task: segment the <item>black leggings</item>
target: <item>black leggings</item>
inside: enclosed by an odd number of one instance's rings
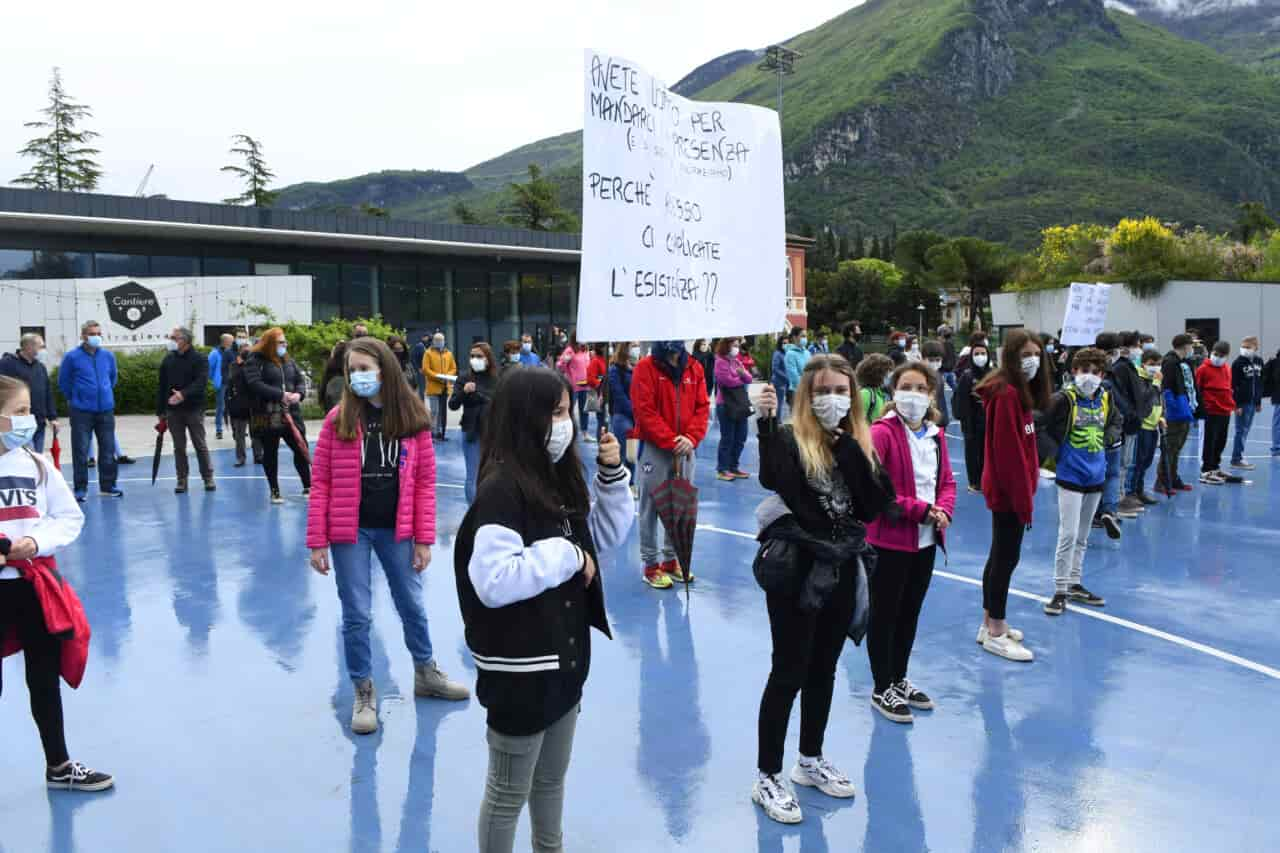
[[[992,544],[983,575],[983,604],[991,619],[1005,620],[1008,595],[1011,579],[1019,561],[1025,526],[1014,512],[992,512]]]
[[[758,767],[763,773],[781,773],[788,722],[797,692],[801,694],[800,754],[809,757],[821,756],[832,700],[836,666],[845,641],[854,606],[853,572],[844,571],[824,608],[817,612],[803,611],[794,597],[772,594],[766,596],[773,646],[772,667],[761,701],[758,723]]]
[[[906,678],[909,661],[917,631],[918,620],[932,576],[937,547],[933,545],[915,552],[910,552],[876,548],[878,563],[870,581],[870,620],[866,644],[876,692],[880,692]]]
[[[984,465],[984,434],[976,434],[964,433],[964,453],[967,477],[969,485],[974,488],[981,488]]]
[[[0,636],[6,634],[10,627],[15,627],[22,645],[32,716],[38,728],[47,762],[50,767],[60,766],[68,760],[59,680],[60,674],[61,640],[49,634],[45,626],[43,615],[32,584],[24,579],[0,580]]]
[[[1202,473],[1220,470],[1222,455],[1227,443],[1230,423],[1230,415],[1207,414],[1204,419]]]
[[[299,445],[291,430],[279,431],[270,430],[260,433],[263,457],[263,469],[273,493],[279,491],[278,475],[279,465],[278,455],[279,443],[282,439],[292,451],[294,466],[305,488],[309,489],[311,484],[309,463],[304,449]]]

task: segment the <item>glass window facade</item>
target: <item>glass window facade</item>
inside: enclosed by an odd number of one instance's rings
[[[145,255],[104,253],[95,253],[94,276],[99,277],[110,277],[119,276],[142,277],[150,274],[149,258]]]
[[[150,268],[152,276],[170,276],[183,277],[200,275],[200,258],[194,257],[156,255],[150,257]]]
[[[17,279],[30,278],[34,263],[35,253],[29,249],[0,249],[0,279]]]
[[[94,277],[94,267],[93,254],[89,252],[50,250],[37,250],[34,254],[35,258],[32,273],[27,278],[48,279],[87,278]]]
[[[341,315],[345,317],[369,317],[378,312],[377,302],[378,270],[377,266],[342,264]]]
[[[329,320],[341,315],[341,291],[339,279],[339,268],[337,264],[322,264],[300,263],[295,266],[295,274],[311,276],[313,280],[312,295],[313,320]]]
[[[237,276],[253,274],[253,265],[248,259],[242,258],[212,257],[204,257],[202,264],[203,276]]]

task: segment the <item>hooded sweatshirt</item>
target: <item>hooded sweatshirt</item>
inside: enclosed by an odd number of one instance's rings
[[[993,512],[1015,513],[1024,525],[1031,525],[1034,507],[1034,498],[1039,476],[1039,461],[1033,412],[1025,407],[1017,389],[1005,382],[981,388],[985,417],[984,451],[986,456],[981,487],[988,507]]]
[[[1237,408],[1232,391],[1232,368],[1225,364],[1220,367],[1215,367],[1210,360],[1206,360],[1196,369],[1195,378],[1205,413],[1211,415],[1230,415]]]

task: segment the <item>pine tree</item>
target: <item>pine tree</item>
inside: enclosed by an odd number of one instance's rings
[[[853,243],[853,249],[851,258],[855,260],[863,259],[865,257],[866,245],[864,233],[860,223],[855,229]]]
[[[554,182],[543,176],[540,166],[531,163],[528,167],[529,179],[527,183],[511,183],[509,187],[513,194],[512,200],[503,217],[507,223],[531,230],[565,232],[579,230],[579,218],[560,205],[558,188]]]
[[[465,202],[458,200],[453,204],[452,209],[453,214],[461,224],[468,225],[475,225],[482,224],[479,215],[469,206]]]
[[[873,237],[869,257],[876,259],[883,259],[882,248],[880,239],[878,235]]]
[[[838,249],[838,254],[837,261],[843,261],[849,259],[851,250],[848,235],[843,235],[839,238]]]
[[[885,254],[886,254],[885,260],[894,261],[896,255],[898,240],[898,229],[895,221],[891,225],[891,231]]]
[[[13,183],[43,190],[74,191],[90,191],[96,188],[103,173],[93,157],[101,151],[86,144],[100,135],[95,132],[76,128],[79,122],[92,116],[91,109],[72,100],[63,87],[60,70],[55,66],[49,88],[49,105],[41,111],[46,119],[25,123],[25,127],[49,130],[47,135],[30,140],[18,153],[22,156],[31,157],[36,161],[29,171],[14,179]]]
[[[824,232],[822,243],[822,253],[823,263],[822,268],[832,271],[836,269],[838,262],[838,247],[834,232],[827,227]]]
[[[222,167],[220,171],[232,173],[244,181],[247,187],[241,195],[223,200],[227,204],[250,204],[255,207],[270,207],[278,197],[278,193],[267,189],[269,182],[276,176],[268,168],[262,154],[262,147],[260,143],[246,134],[238,134],[232,138],[235,145],[229,152],[244,157],[245,166],[230,165]]]

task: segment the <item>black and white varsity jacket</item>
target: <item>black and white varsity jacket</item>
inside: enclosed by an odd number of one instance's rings
[[[594,627],[610,638],[600,572],[588,588],[582,572],[585,552],[599,565],[598,550],[615,548],[625,540],[635,516],[626,468],[601,469],[591,482],[591,508],[587,516],[549,516],[528,501],[511,478],[489,476],[479,485],[476,498],[463,520],[454,547],[455,578],[466,639],[477,668],[476,697],[488,711],[488,725],[499,733],[515,736],[531,735],[544,730],[579,704],[590,663],[590,627]]]

